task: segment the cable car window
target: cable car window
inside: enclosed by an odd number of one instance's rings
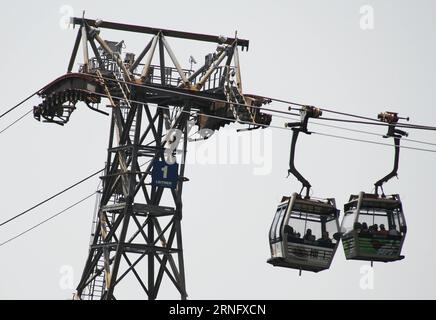
[[[277,224],[281,215],[286,211],[287,206],[279,206],[277,210],[271,227],[270,232],[270,240],[275,239],[276,230]]]
[[[356,227],[358,232],[363,235],[365,234],[374,235],[381,235],[387,236],[389,235],[396,236],[400,235],[399,229],[399,225],[398,212],[394,212],[389,210],[375,209],[367,209],[361,208],[358,220],[358,223]]]
[[[403,226],[405,226],[402,215],[400,214],[399,210],[396,210],[392,211],[387,211],[388,218],[389,222],[389,234],[392,235],[402,235]]]
[[[278,221],[280,217],[281,212],[283,211],[283,207],[281,206],[279,206],[276,211],[273,222],[271,226],[270,233],[270,239],[274,239],[275,238],[275,234]]]
[[[276,222],[275,231],[275,238],[280,238],[281,236],[281,228],[283,224],[284,216],[285,215],[287,206],[284,206],[280,211],[278,218]]]
[[[287,228],[288,241],[295,242],[302,242],[302,241],[304,234],[305,224],[304,217],[306,216],[300,213],[292,212],[291,213],[288,223],[289,228]]]
[[[336,244],[340,238],[338,232],[338,223],[335,217],[330,217],[326,222],[326,228],[327,234],[324,235],[324,239],[321,234],[321,239],[319,239],[318,243],[328,245],[333,244],[331,245],[336,245]]]
[[[310,215],[306,215],[309,217],[304,226],[304,231],[303,229],[302,236],[303,238],[305,243],[308,243],[315,244],[316,240],[320,238],[321,238],[321,226],[319,221],[315,221],[311,219],[310,220]]]
[[[356,212],[357,211],[353,210],[345,213],[342,224],[341,232],[345,233],[344,234],[349,232],[353,230],[354,226],[355,216]]]
[[[337,224],[336,217],[332,216],[321,216],[312,214],[297,212],[292,212],[288,224],[287,233],[288,241],[304,243],[308,244],[325,246],[330,247],[335,245],[338,241],[333,237],[337,232],[338,228]]]
[[[394,216],[397,216],[399,221],[399,231],[401,231],[401,233],[405,233],[406,223],[403,215],[402,214],[401,209],[399,209],[394,212]]]

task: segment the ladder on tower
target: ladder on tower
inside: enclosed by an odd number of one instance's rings
[[[92,273],[91,280],[86,289],[82,295],[82,299],[93,300],[99,300],[103,298],[105,293],[107,283],[110,281],[110,257],[108,251],[103,251],[96,264]],[[104,86],[109,99],[112,103],[113,107],[117,104],[121,111],[125,120],[131,109],[130,98],[130,89],[123,80],[120,75],[113,73],[114,79],[107,82],[98,69],[97,74]],[[108,224],[113,224],[114,216],[106,217],[111,221],[106,221],[105,217],[100,215],[99,206],[102,193],[98,193],[94,214],[91,235],[91,245],[92,245],[95,234],[99,233],[97,244],[102,244],[106,236],[110,230]],[[133,117],[129,132],[130,143],[133,143],[136,129],[136,118]],[[109,201],[115,204],[125,201],[122,195],[114,193]],[[93,254],[98,254],[97,251]]]
[[[103,76],[99,69],[96,73],[100,80],[111,103],[112,107],[118,106],[123,114],[123,118],[126,119],[132,107],[130,101],[131,92],[127,84],[122,77],[121,73],[112,73],[113,78],[109,80]],[[129,141],[133,144],[136,128],[136,118],[134,118],[130,127],[129,132]]]
[[[121,93],[120,98],[123,98],[123,101],[120,101],[120,109],[121,107],[123,113],[124,119],[127,119],[127,117],[132,107],[131,106],[129,96],[130,98],[130,93],[131,93],[129,88],[125,82],[117,77],[115,77],[116,81],[117,88],[117,91]],[[136,118],[132,118],[132,123],[129,130],[129,137],[131,144],[132,142],[133,145],[136,128]]]
[[[105,290],[106,283],[105,276],[105,269],[104,264],[105,266],[104,258],[105,257],[101,256],[95,268],[94,272],[93,279],[91,282],[88,287],[87,298],[89,300],[101,300],[104,294]]]
[[[105,275],[105,258],[102,254],[99,259],[93,271],[93,275],[91,280],[81,298],[87,300],[101,300],[105,291],[106,282]],[[90,241],[90,245],[92,245],[94,237],[96,233],[100,233],[98,240],[98,244],[102,243],[102,232],[101,227],[99,228],[99,206],[101,198],[101,192],[100,189],[97,193],[93,218],[91,234]],[[103,226],[107,230],[107,226]]]

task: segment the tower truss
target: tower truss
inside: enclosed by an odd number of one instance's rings
[[[271,102],[264,98],[243,94],[238,48],[249,49],[247,40],[130,25],[79,18],[72,18],[72,24],[79,27],[67,73],[49,84],[39,92],[43,102],[34,107],[34,117],[38,120],[63,125],[67,123],[78,102],[83,102],[91,109],[110,116],[111,121],[105,169],[102,177],[102,187],[98,209],[96,213],[89,252],[77,290],[77,299],[116,299],[118,287],[129,277],[133,278],[148,299],[157,299],[164,277],[168,278],[182,299],[187,299],[181,225],[183,208],[182,195],[184,181],[188,181],[184,173],[189,131],[195,125],[200,129],[217,130],[232,122],[246,123],[249,129],[256,129],[269,125],[272,116],[260,112],[260,106]],[[204,64],[196,70],[182,68],[169,42],[169,38],[217,43],[216,50],[205,57]],[[123,42],[105,41],[101,35],[103,28],[145,34],[151,37],[139,55],[128,53],[123,54]],[[78,72],[72,72],[80,47],[82,48],[83,61]],[[108,102],[107,109],[100,108],[104,98]]]

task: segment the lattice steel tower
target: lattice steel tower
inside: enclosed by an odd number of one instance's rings
[[[235,38],[229,38],[77,18],[72,18],[72,24],[79,27],[67,73],[46,86],[39,94],[43,99],[42,103],[34,108],[34,116],[38,119],[63,125],[67,123],[78,102],[83,102],[93,110],[110,115],[111,120],[106,166],[101,178],[102,186],[98,208],[96,212],[88,257],[77,290],[77,299],[116,299],[116,288],[126,277],[132,275],[149,299],[156,299],[164,276],[168,277],[183,299],[187,299],[181,225],[183,204],[182,199],[183,183],[188,180],[185,176],[185,162],[189,131],[193,125],[202,130],[216,130],[232,121],[247,124],[249,129],[256,129],[270,123],[271,117],[260,112],[259,106],[271,102],[263,98],[243,94],[238,54],[238,47],[248,49],[248,41]],[[182,69],[168,42],[169,37],[198,41],[213,42],[218,44],[216,51],[206,56],[203,65],[195,71]],[[151,35],[151,39],[137,58],[133,53],[122,54],[123,42],[104,41],[100,35],[101,29],[111,29]],[[72,72],[78,51],[81,46],[83,54],[83,63],[77,73]],[[99,108],[103,98],[107,99],[110,114]],[[93,54],[91,58],[89,48]]]

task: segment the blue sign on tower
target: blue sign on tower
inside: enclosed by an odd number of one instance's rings
[[[178,164],[176,163],[172,164],[168,164],[164,161],[158,160],[153,161],[152,178],[152,185],[166,188],[170,188],[174,189],[177,187],[178,177]]]

